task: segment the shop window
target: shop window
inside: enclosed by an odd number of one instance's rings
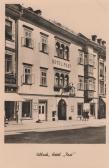
[[[78,109],[77,114],[78,116],[82,116],[83,112],[83,103],[78,103],[77,106],[77,111]]]
[[[30,100],[23,102],[22,103],[22,117],[27,118],[32,118],[32,101],[28,101]]]

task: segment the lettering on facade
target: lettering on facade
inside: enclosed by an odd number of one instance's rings
[[[64,62],[56,59],[52,59],[52,63],[56,65],[58,67],[65,68],[66,69],[70,69],[71,68],[71,64],[67,63]]]

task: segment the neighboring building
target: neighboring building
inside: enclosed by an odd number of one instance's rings
[[[5,54],[5,115],[8,120],[14,120],[16,117],[16,110],[18,111],[19,119],[26,120],[31,120],[35,121],[40,120],[46,121],[65,120],[72,120],[77,118],[81,116],[84,108],[89,108],[90,112],[90,117],[99,118],[104,118],[106,115],[105,107],[106,85],[106,52],[105,41],[100,40],[96,41],[96,36],[92,36],[92,41],[80,33],[76,34],[76,33],[63,26],[59,23],[43,18],[40,10],[33,11],[33,8],[25,8],[20,5],[6,5],[6,15],[5,38],[5,43],[6,47]],[[101,106],[103,110],[101,112]]]

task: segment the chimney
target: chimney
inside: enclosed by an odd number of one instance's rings
[[[92,41],[96,42],[97,38],[97,35],[92,35]]]
[[[42,15],[42,11],[40,10],[36,10],[33,12],[40,16]]]
[[[102,39],[98,38],[100,39],[97,39],[98,44],[101,45],[102,43]]]
[[[26,8],[31,11],[32,11],[34,10],[30,7]]]
[[[103,40],[102,43],[102,44],[104,47],[106,43],[107,42]]]

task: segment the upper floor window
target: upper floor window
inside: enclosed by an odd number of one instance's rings
[[[25,64],[24,67],[24,71],[23,80],[23,84],[32,84],[32,65]]]
[[[29,48],[33,49],[33,44],[32,33],[32,29],[26,28],[24,25],[24,37],[22,39],[22,45]]]
[[[40,85],[43,86],[47,86],[47,69],[43,68],[40,68]]]
[[[82,76],[78,76],[78,89],[80,90],[84,90],[84,77]]]
[[[100,66],[99,70],[100,68],[100,77],[103,77],[104,75],[104,63],[101,63],[101,61],[99,66]]]
[[[88,68],[88,76],[93,76],[93,67],[89,65]]]
[[[40,49],[41,52],[48,54],[48,35],[41,34],[41,38]]]
[[[90,65],[94,66],[94,55],[89,53],[87,54],[85,54],[85,65]]]
[[[91,78],[87,79],[85,79],[85,90],[93,90],[94,92],[95,88],[95,79]]]
[[[79,53],[78,64],[82,64],[83,66],[84,62],[84,55],[83,51],[79,50]]]
[[[60,88],[64,88],[68,86],[69,84],[69,75],[65,72],[60,72],[56,71],[55,73],[54,82],[54,86],[55,90],[59,91],[56,89]]]
[[[12,73],[13,72],[13,68],[12,55],[6,55],[5,58],[5,73]]]
[[[69,46],[66,45],[66,44],[58,42],[57,41],[55,45],[56,55],[54,55],[60,58],[65,60],[69,60]]]
[[[5,38],[8,40],[12,40],[12,21],[6,20],[5,25]]]
[[[100,81],[100,94],[104,94],[105,92],[105,86],[103,81]]]

